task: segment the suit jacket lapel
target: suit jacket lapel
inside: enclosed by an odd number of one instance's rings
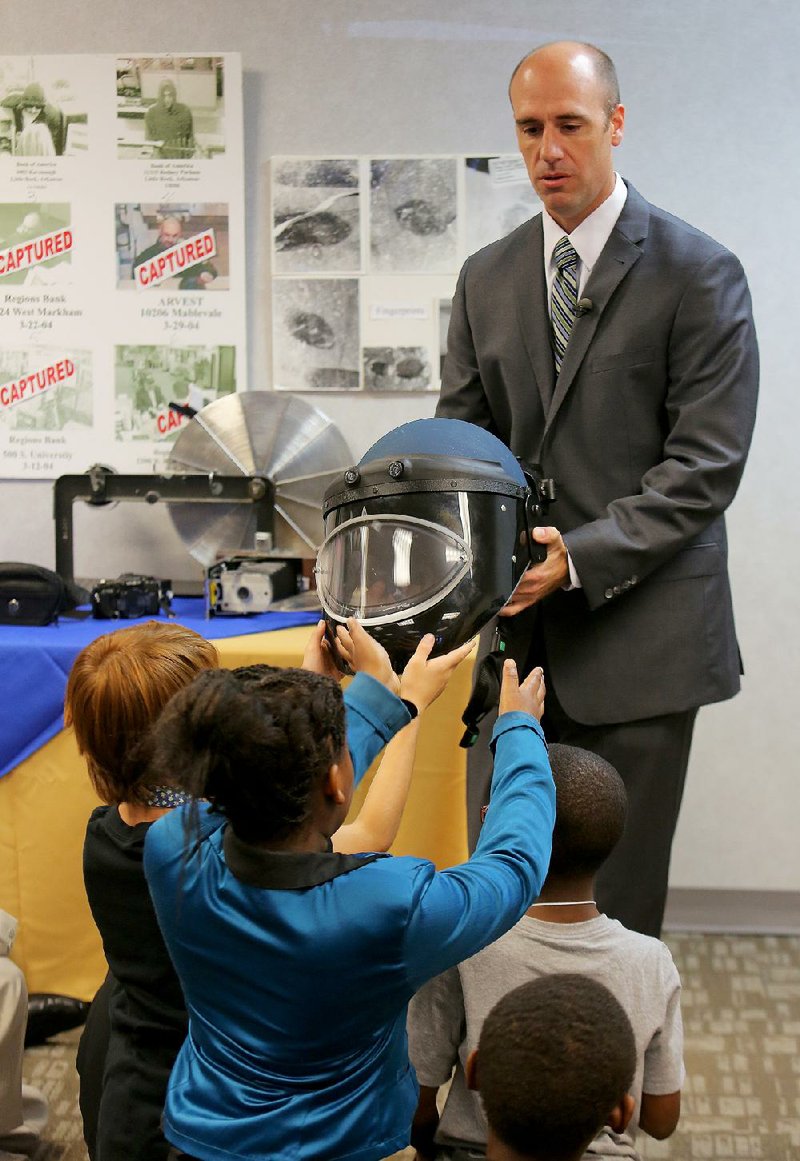
[[[583,295],[592,301],[592,310],[576,318],[547,414],[545,436],[550,428],[578,372],[606,308],[619,284],[642,254],[641,244],[647,236],[649,211],[646,201],[629,184],[627,198],[621,214],[588,280]]]
[[[531,221],[526,244],[518,248],[515,254],[514,285],[517,289],[515,295],[519,327],[531,365],[545,415],[548,411],[553,396],[555,377],[551,329],[549,319],[543,257],[543,235],[541,214]]]

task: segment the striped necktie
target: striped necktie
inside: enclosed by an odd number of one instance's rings
[[[551,317],[554,340],[554,354],[556,375],[559,373],[576,315],[577,293],[577,269],[578,255],[566,236],[563,236],[555,246],[553,254],[557,267],[551,291]]]

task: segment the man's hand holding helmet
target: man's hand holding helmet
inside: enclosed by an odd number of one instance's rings
[[[551,526],[539,526],[532,529],[532,537],[537,543],[546,546],[547,555],[545,561],[529,566],[524,572],[508,602],[499,612],[499,617],[510,617],[535,604],[567,584],[570,578],[566,546],[558,529]]]

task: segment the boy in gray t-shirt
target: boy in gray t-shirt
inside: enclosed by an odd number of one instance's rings
[[[465,1062],[477,1044],[485,1016],[503,995],[531,979],[551,974],[578,973],[603,983],[619,1001],[631,1021],[637,1046],[637,1065],[631,1091],[636,1106],[626,1131],[620,1134],[607,1127],[588,1147],[585,1157],[610,1156],[638,1159],[634,1141],[637,1128],[659,1139],[669,1136],[678,1124],[683,1074],[679,976],[667,947],[659,940],[631,931],[599,912],[593,900],[594,876],[622,834],[626,807],[625,788],[617,772],[603,758],[575,747],[553,743],[549,752],[556,788],[556,819],[550,868],[540,896],[514,928],[490,946],[426,984],[410,1003],[408,1025],[410,1055],[420,1082],[420,1101],[411,1136],[421,1161],[485,1156],[487,1123],[477,1094],[467,1089]],[[453,1075],[441,1118],[436,1110],[437,1089]]]

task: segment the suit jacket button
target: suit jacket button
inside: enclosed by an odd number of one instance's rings
[[[634,574],[630,579],[630,584],[635,586],[638,582],[638,576]]]
[[[614,595],[614,590],[608,587],[605,591],[604,595],[606,599],[612,599]]]

